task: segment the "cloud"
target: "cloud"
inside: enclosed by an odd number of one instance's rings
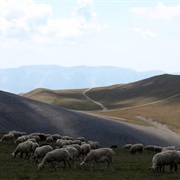
[[[135,27],[134,30],[137,34],[144,38],[153,38],[157,36],[157,34],[152,32],[153,31],[148,30],[144,30],[144,31],[139,28]]]
[[[102,30],[103,26],[97,22],[97,15],[93,8],[93,0],[77,0],[76,6],[73,11],[68,18],[54,18],[53,13],[52,7],[48,4],[42,3],[38,3],[34,0],[28,0],[24,1],[18,0],[1,0],[0,3],[0,45],[6,47],[10,44],[14,42],[16,46],[18,41],[19,43],[25,42],[44,45],[42,44],[46,44],[55,45],[65,42],[72,42],[76,43],[82,39],[87,39],[96,33]]]
[[[150,7],[135,7],[131,9],[131,13],[132,12],[135,14],[148,17],[153,19],[154,20],[165,21],[169,21],[178,16],[180,16],[180,4],[178,4],[175,6],[170,6],[163,4],[165,3],[159,2],[156,6],[152,8]]]

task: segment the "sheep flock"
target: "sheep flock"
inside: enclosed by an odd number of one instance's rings
[[[0,141],[2,143],[15,143],[16,147],[9,157],[14,158],[25,158],[29,159],[30,163],[34,164],[39,172],[44,172],[47,168],[52,169],[52,171],[57,171],[61,162],[63,166],[63,171],[73,169],[75,170],[77,165],[81,165],[80,166],[83,171],[88,170],[93,171],[94,166],[98,166],[103,163],[105,167],[103,171],[111,170],[112,171],[116,171],[116,165],[114,161],[116,154],[113,147],[104,147],[95,140],[87,140],[83,137],[77,137],[75,138],[67,136],[62,136],[58,134],[33,133],[29,134],[15,130],[3,135]],[[135,144],[126,144],[122,147],[116,147],[117,149],[129,151],[130,156],[136,156],[137,153],[143,156],[144,151],[148,151],[155,152],[151,162],[151,167],[147,168],[147,172],[151,171],[154,173],[165,173],[165,166],[169,166],[169,172],[177,172],[178,168],[178,164],[180,164],[180,152],[178,148],[174,146],[163,147],[155,145],[144,145],[141,143],[137,143]]]

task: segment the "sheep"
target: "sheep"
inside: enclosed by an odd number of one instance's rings
[[[91,163],[91,170],[92,172],[93,164],[94,162],[99,163],[99,162],[103,163],[107,162],[107,167],[103,170],[105,171],[109,168],[110,164],[111,164],[113,168],[113,163],[112,159],[115,155],[115,152],[110,148],[98,148],[100,149],[91,150],[85,158],[83,162],[80,165],[82,166],[83,164],[86,168],[87,166],[87,165],[90,161]]]
[[[32,160],[36,163],[38,163],[38,158],[44,158],[45,155],[49,152],[53,150],[53,148],[49,145],[44,145],[40,147],[38,147],[36,148],[33,155],[31,156],[31,160]]]
[[[56,139],[61,139],[63,137],[61,135],[57,134],[52,134],[54,135],[50,135],[52,136],[54,141],[58,140]]]
[[[143,146],[144,148],[143,144],[142,144],[138,143],[140,144],[135,144],[131,146],[130,151],[131,154],[136,154],[136,152],[140,152],[142,155],[143,150]]]
[[[156,146],[152,145],[147,145],[144,147],[144,151],[147,150],[145,151],[150,151],[155,152]]]
[[[85,142],[85,138],[83,137],[78,137],[75,139],[82,141],[80,142]]]
[[[70,141],[69,140],[57,139],[56,144],[57,144],[59,148],[61,148],[66,145],[70,145]]]
[[[3,135],[3,136],[1,140],[2,142],[5,141],[9,141],[13,142],[15,138],[15,136],[11,133],[7,134]]]
[[[32,155],[37,147],[39,147],[39,144],[37,142],[33,142],[32,149],[32,150],[31,154],[32,152],[31,156]]]
[[[121,148],[124,149],[130,149],[132,145],[133,144],[126,144]]]
[[[26,137],[25,136],[21,136],[17,138],[14,143],[17,144],[21,143],[26,141]]]
[[[99,143],[96,141],[93,141],[89,142],[89,143],[91,147],[91,149],[98,149],[99,147]]]
[[[75,164],[75,162],[78,158],[78,151],[75,147],[69,146],[65,146],[67,147],[62,147],[64,148],[68,151],[70,155],[70,159],[72,163],[72,167],[73,165],[75,169],[74,162]]]
[[[18,131],[12,130],[14,131],[9,131],[9,134],[13,134],[16,139],[21,136],[23,135],[27,135],[25,134],[27,133]]]
[[[51,164],[53,167],[56,172],[57,170],[55,166],[55,163],[63,161],[64,165],[63,169],[64,171],[66,167],[66,163],[68,163],[69,167],[71,167],[71,165],[69,161],[70,155],[68,151],[66,149],[62,148],[63,149],[56,149],[51,151],[46,154],[42,161],[38,166],[38,170],[41,171],[43,170],[46,163],[51,163]]]
[[[166,146],[168,147],[163,147],[161,151],[161,152],[169,150],[176,150],[176,147],[174,146]]]
[[[12,154],[13,157],[15,158],[18,153],[20,153],[20,157],[24,156],[23,155],[24,152],[26,154],[26,158],[30,152],[30,154],[31,154],[33,150],[33,142],[29,141],[24,141],[26,142],[19,143],[16,148]]]
[[[86,144],[82,144],[80,147],[81,149],[80,153],[82,157],[82,160],[84,160],[84,157],[90,152],[91,148],[91,146],[90,145],[85,143]]]
[[[63,146],[63,148],[67,147],[67,146],[76,148],[78,153],[78,160],[80,157],[81,149],[80,145],[76,144],[70,144],[72,145],[67,145]]]
[[[52,136],[48,136],[45,141],[46,143],[50,143],[54,141],[53,137]]]
[[[150,171],[151,169],[154,173],[158,172],[158,174],[161,170],[163,166],[163,169],[165,165],[170,165],[170,170],[172,170],[173,165],[175,168],[175,173],[177,170],[177,165],[180,161],[180,154],[175,150],[168,150],[166,151],[165,151],[155,154],[152,159],[152,167],[149,168]]]

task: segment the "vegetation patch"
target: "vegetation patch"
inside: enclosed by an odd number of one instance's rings
[[[104,173],[105,164],[100,164],[100,166],[95,165],[92,172],[90,170],[84,170],[84,168],[80,166],[80,161],[77,161],[76,164],[77,165],[76,169],[67,169],[63,172],[61,162],[58,166],[58,170],[56,171],[49,166],[51,165],[46,165],[43,172],[39,172],[37,168],[38,164],[33,164],[29,158],[20,158],[17,156],[14,160],[11,155],[15,148],[16,148],[16,144],[1,142],[0,147],[1,154],[0,155],[0,179],[7,180],[13,179],[14,180],[34,180],[39,179],[48,180],[52,179],[53,180],[59,179],[70,180],[78,179],[87,180],[95,179],[102,180],[106,179],[107,180],[121,179],[138,180],[156,179],[160,180],[179,179],[180,171],[175,174],[169,172],[169,166],[165,167],[166,171],[165,173],[155,174],[148,170],[151,165],[152,158],[155,153],[153,152],[147,152],[145,151],[141,154],[131,155],[128,150],[124,150],[119,148],[114,149],[116,154],[113,161],[114,163],[114,172],[110,168]]]

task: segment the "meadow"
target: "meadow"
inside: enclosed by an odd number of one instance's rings
[[[161,180],[180,179],[180,170],[178,170],[176,174],[169,172],[169,167],[166,167],[166,172],[164,173],[155,174],[148,170],[151,165],[152,158],[155,153],[153,152],[147,152],[145,151],[141,154],[137,153],[136,155],[129,154],[129,150],[124,150],[119,148],[115,148],[114,150],[116,154],[113,160],[114,164],[114,171],[111,170],[111,168],[104,172],[105,164],[100,164],[100,166],[95,165],[91,173],[90,169],[86,170],[80,166],[80,161],[76,161],[76,169],[69,169],[68,166],[64,172],[62,168],[62,163],[59,164],[57,172],[49,166],[51,165],[46,165],[43,172],[39,172],[37,168],[38,164],[34,164],[30,159],[25,157],[21,158],[17,156],[15,159],[11,156],[12,151],[13,152],[17,145],[13,143],[7,142],[1,142],[0,145],[0,179],[5,180],[33,180],[38,179],[49,180],[57,180],[61,179],[66,180],[89,180],[93,179],[102,180],[100,179],[107,180],[114,180],[118,179],[123,180],[129,179],[130,180],[145,180],[149,179],[152,180],[156,179]]]

